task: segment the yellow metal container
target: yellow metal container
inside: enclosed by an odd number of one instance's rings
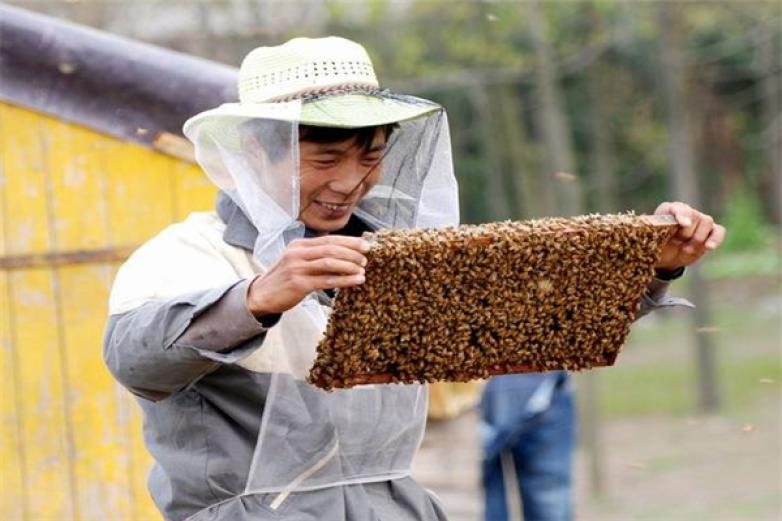
[[[117,267],[129,252],[170,223],[183,219],[190,211],[212,209],[216,189],[196,166],[137,144],[130,143],[26,109],[0,102],[0,377],[0,514],[0,521],[151,520],[160,519],[146,491],[146,477],[151,461],[143,445],[140,413],[132,396],[114,381],[102,362],[101,344],[109,291]]]

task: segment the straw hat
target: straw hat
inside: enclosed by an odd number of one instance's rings
[[[226,104],[193,117],[185,125],[186,135],[188,127],[204,123],[203,119],[222,116],[235,117],[269,117],[287,119],[289,111],[275,109],[272,105],[281,105],[294,100],[302,100],[301,110],[298,114],[298,123],[316,126],[347,128],[355,128],[402,122],[441,110],[440,105],[410,96],[397,95],[385,90],[381,90],[368,54],[362,46],[344,38],[334,36],[322,38],[296,38],[278,46],[256,48],[245,57],[241,65],[238,79],[239,103]]]

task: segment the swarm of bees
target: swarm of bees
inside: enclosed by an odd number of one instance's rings
[[[573,370],[612,365],[633,322],[640,298],[652,276],[662,248],[675,231],[677,225],[666,218],[620,214],[541,219],[521,222],[503,222],[438,229],[386,230],[364,236],[371,242],[365,284],[339,292],[308,381],[325,389],[370,383],[460,381],[484,378],[494,374],[564,369]]]

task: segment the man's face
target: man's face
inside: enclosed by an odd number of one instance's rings
[[[370,145],[365,148],[360,147],[354,139],[336,143],[319,143],[302,140],[299,144],[301,181],[300,188],[300,220],[309,228],[317,232],[326,233],[336,231],[345,226],[356,206],[364,196],[379,181],[382,171],[381,160],[385,151],[387,138],[383,130],[377,129]]]

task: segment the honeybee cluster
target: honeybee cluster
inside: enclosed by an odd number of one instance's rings
[[[465,381],[503,373],[562,369],[573,370],[612,364],[626,337],[641,296],[652,276],[662,247],[675,230],[675,225],[659,225],[631,215],[599,215],[471,225],[442,229],[387,230],[364,236],[374,244],[368,254],[365,284],[339,292],[310,376],[310,382],[327,389],[374,381],[405,382]]]

